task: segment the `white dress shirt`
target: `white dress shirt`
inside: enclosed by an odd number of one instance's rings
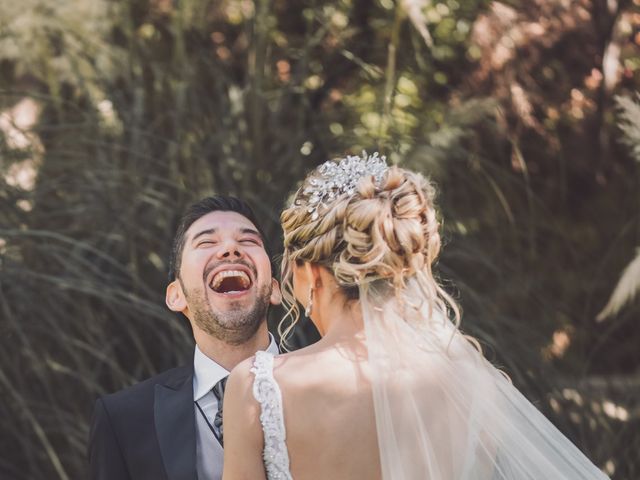
[[[196,425],[197,472],[199,480],[220,480],[222,476],[223,450],[220,444],[213,434],[195,403],[196,401],[212,426],[218,409],[218,400],[211,391],[218,381],[227,376],[230,372],[205,355],[196,344],[194,356],[194,375],[193,379],[194,405]],[[269,333],[270,341],[267,351],[276,355],[279,353],[274,337]]]

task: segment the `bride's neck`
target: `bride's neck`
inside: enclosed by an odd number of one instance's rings
[[[320,334],[325,340],[336,339],[356,336],[365,329],[359,302],[355,301],[349,301],[342,295],[336,294],[334,295],[325,295],[319,299],[314,308],[317,308],[317,315],[312,315],[312,319]]]

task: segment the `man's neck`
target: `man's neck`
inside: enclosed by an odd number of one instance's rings
[[[194,337],[199,349],[208,357],[230,372],[237,364],[250,357],[258,350],[266,350],[270,343],[270,339],[266,322],[263,322],[254,336],[247,341],[240,345],[231,345],[204,332],[194,327]]]

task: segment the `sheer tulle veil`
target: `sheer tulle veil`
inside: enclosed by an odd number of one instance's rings
[[[372,384],[383,480],[599,480],[609,478],[597,468],[518,391],[503,374],[486,361],[477,348],[461,334],[454,323],[444,314],[433,309],[428,292],[421,285],[419,272],[400,289],[394,288],[386,281],[363,282],[359,287],[369,358],[373,373]]]

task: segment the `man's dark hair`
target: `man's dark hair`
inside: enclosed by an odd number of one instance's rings
[[[266,243],[266,238],[262,229],[251,207],[245,202],[237,198],[229,196],[216,195],[216,196],[207,197],[188,207],[182,216],[174,238],[170,254],[169,265],[169,282],[174,281],[178,277],[181,264],[181,258],[186,240],[186,233],[190,226],[200,218],[209,213],[219,211],[226,211],[235,212],[243,216],[249,220],[254,224],[262,238],[268,256],[271,260],[270,252]]]

